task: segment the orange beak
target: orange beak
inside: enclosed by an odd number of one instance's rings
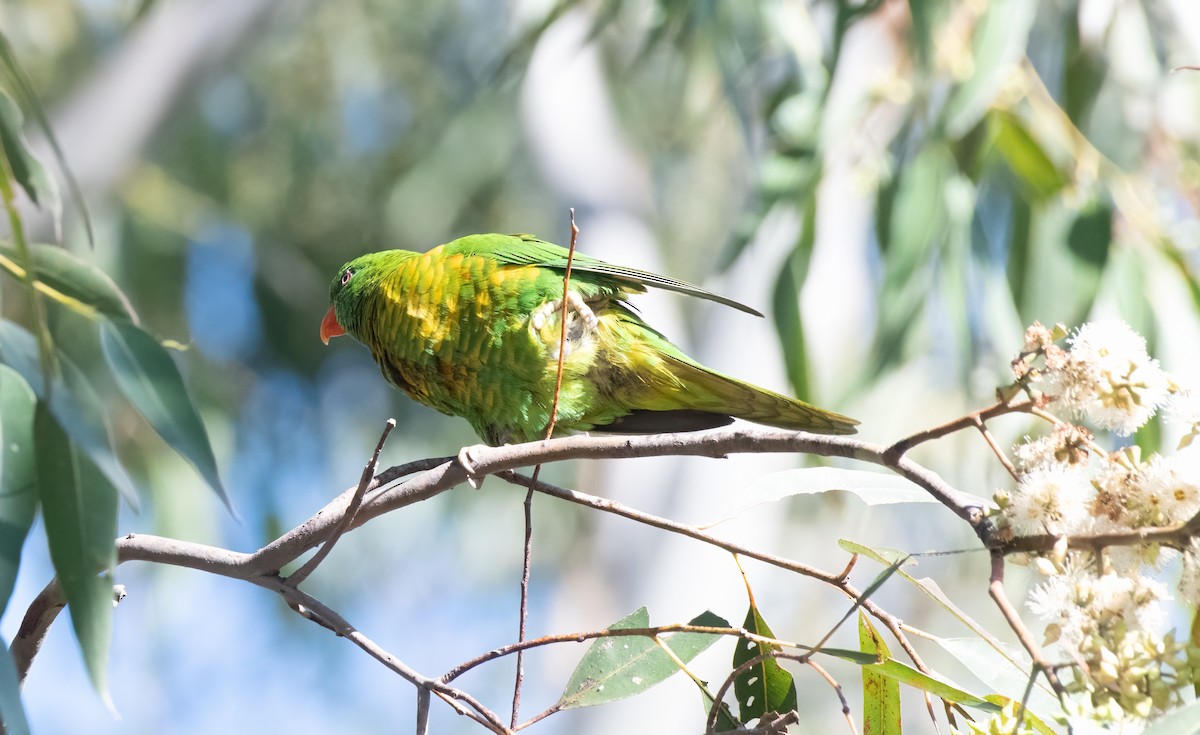
[[[346,334],[345,331],[337,320],[334,308],[332,304],[321,322],[320,333],[320,337],[323,343],[327,345],[330,338]]]

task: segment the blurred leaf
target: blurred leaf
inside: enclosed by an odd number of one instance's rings
[[[26,111],[31,113],[37,125],[45,136],[54,154],[59,167],[65,177],[73,198],[81,213],[89,244],[95,242],[91,218],[79,185],[70,169],[45,112],[26,74],[14,55],[12,48],[6,36],[0,31],[0,65],[9,75]]]
[[[958,138],[965,134],[981,120],[1010,74],[1012,66],[1024,56],[1028,38],[1037,10],[1037,0],[992,0],[975,24],[971,46],[973,73],[953,90],[943,112],[944,126],[949,138]]]
[[[113,571],[116,561],[115,543],[118,509],[118,493],[99,470],[67,435],[49,410],[39,401],[35,419],[36,458],[39,492],[51,559],[71,612],[71,619],[92,683],[107,702],[106,664],[111,636],[111,622],[113,603]]]
[[[1023,700],[1033,664],[1024,650],[1006,643],[999,642],[1005,653],[1001,654],[993,644],[979,638],[944,638],[929,636],[993,691],[1012,699]],[[1035,685],[1031,691],[1028,703],[1030,710],[1050,716],[1059,709],[1058,701],[1046,687]]]
[[[910,38],[917,60],[924,71],[928,71],[934,58],[936,28],[943,17],[946,4],[943,0],[908,0],[908,7],[911,15]]]
[[[34,457],[33,422],[36,402],[34,394],[23,378],[8,366],[0,365],[0,615],[6,609],[17,575],[23,544],[35,517],[37,504],[37,478]]]
[[[1080,37],[1079,23],[1067,22],[1062,25],[1063,37],[1062,52],[1064,60],[1062,82],[1059,88],[1062,94],[1062,108],[1073,124],[1082,128],[1102,88],[1107,75],[1107,69],[1102,48],[1083,44]]]
[[[652,638],[645,636],[618,636],[599,638],[593,642],[574,671],[558,704],[559,709],[593,706],[633,696],[657,684],[679,671],[679,667]],[[660,636],[681,661],[687,662],[714,643],[720,636],[715,634],[676,633]],[[610,626],[610,630],[650,627],[647,608],[643,607]],[[698,626],[728,627],[728,622],[710,612],[706,612],[689,622]]]
[[[1190,703],[1165,716],[1148,727],[1143,731],[1141,735],[1195,735],[1200,734],[1200,699]]]
[[[792,675],[780,666],[777,660],[768,654],[781,650],[779,646],[752,641],[739,640],[735,648],[732,667],[737,668],[756,657],[766,655],[764,659],[736,677],[734,684],[735,695],[739,704],[739,717],[743,723],[761,717],[768,712],[785,713],[797,709],[797,693]],[[752,601],[743,625],[748,632],[770,638],[775,636]]]
[[[898,735],[902,732],[901,723],[901,708],[899,684],[895,679],[890,679],[867,667],[863,667],[862,672],[864,696],[863,721],[863,735]],[[890,658],[890,652],[885,642],[871,623],[866,614],[860,611],[859,618],[859,637],[860,649],[863,653],[875,655],[881,659]]]
[[[120,389],[163,439],[193,465],[226,506],[232,510],[232,506],[220,479],[215,458],[203,423],[187,392],[181,375],[174,361],[162,345],[136,325],[123,320],[106,320],[100,324],[101,341],[105,357],[113,371]]]
[[[64,248],[46,244],[33,244],[30,248],[35,265],[35,275],[43,288],[38,287],[50,297],[68,305],[74,301],[108,316],[130,319],[136,323],[138,318],[127,298],[107,274],[95,266],[79,258]],[[17,279],[24,279],[25,270],[14,248],[0,245],[0,267]]]
[[[17,671],[6,643],[0,657],[0,723],[7,735],[27,735],[30,731],[25,712],[20,698],[20,685]]]
[[[1072,222],[1067,239],[1068,248],[1081,264],[1098,272],[1103,270],[1106,266],[1113,239],[1113,211],[1110,205],[1100,202],[1094,202],[1089,206],[1084,208]]]
[[[904,566],[915,566],[919,563],[911,554],[898,550],[879,547],[871,547],[845,539],[839,539],[838,546],[849,552],[870,558],[883,565],[890,566],[897,564]]]
[[[1069,181],[1068,176],[1058,169],[1040,144],[1029,132],[1022,120],[1010,112],[997,110],[988,117],[991,141],[1017,179],[1029,195],[1029,199],[1036,201],[1047,199],[1061,191]]]
[[[879,298],[879,320],[871,372],[866,377],[874,377],[904,358],[903,346],[908,333],[918,322],[918,314],[929,295],[935,254],[945,243],[948,225],[943,193],[955,170],[954,158],[945,146],[934,145],[922,151],[912,163],[904,167],[899,176],[894,198],[886,210],[889,214],[886,256],[883,263],[884,273]]]
[[[779,337],[789,381],[798,396],[811,396],[808,369],[808,362],[803,321],[800,309],[800,291],[805,280],[815,238],[817,209],[816,204],[816,189],[811,189],[805,199],[802,226],[799,241],[784,264],[775,285],[772,301],[774,321]]]
[[[61,202],[56,185],[43,166],[29,150],[24,138],[22,126],[24,121],[19,108],[8,95],[0,90],[0,148],[9,164],[9,169],[18,183],[32,202],[51,214],[57,223],[61,217]]]
[[[137,495],[132,483],[120,463],[113,449],[105,406],[81,371],[63,355],[59,355],[59,364],[62,374],[48,393],[45,389],[37,355],[37,347],[31,334],[12,322],[0,319],[0,361],[10,366],[23,377],[42,401],[48,401],[50,410],[75,442],[135,510],[138,506]]]

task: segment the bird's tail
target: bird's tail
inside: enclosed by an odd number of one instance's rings
[[[742,419],[779,428],[827,434],[854,434],[859,421],[753,385],[708,369],[685,358],[664,354],[670,370],[688,389],[683,400],[689,409]]]

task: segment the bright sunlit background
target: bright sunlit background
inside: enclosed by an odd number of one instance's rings
[[[365,348],[345,338],[323,347],[317,332],[339,264],[362,252],[398,247],[422,250],[472,232],[529,232],[566,244],[568,208],[574,206],[586,254],[700,283],[769,314],[765,320],[664,292],[637,298],[645,318],[707,365],[859,418],[864,439],[886,443],[989,403],[1029,321],[1078,323],[1093,315],[1120,315],[1146,336],[1166,367],[1186,377],[1200,359],[1197,282],[1200,193],[1200,73],[1169,70],[1200,61],[1200,7],[1189,0],[1009,0],[937,1],[512,0],[284,2],[280,0],[13,0],[0,4],[0,25],[39,89],[95,221],[95,249],[88,250],[78,211],[69,205],[64,239],[125,289],[151,333],[190,345],[179,361],[207,424],[241,521],[234,521],[188,466],[167,450],[136,469],[145,495],[141,514],[123,510],[120,531],[156,533],[250,552],[302,521],[356,480],[388,416],[398,419],[384,464],[451,454],[476,440],[466,423],[420,407],[384,383]],[[92,691],[68,624],[58,622],[33,666],[23,695],[35,733],[383,732],[411,729],[416,692],[347,642],[302,619],[262,588],[191,571],[130,563],[117,571],[129,594],[117,609],[110,671],[117,720]],[[523,492],[492,478],[479,493],[463,487],[374,521],[343,540],[307,587],[407,664],[430,676],[516,637]],[[679,537],[537,497],[530,634],[599,629],[646,604],[655,623],[686,621],[708,608],[737,624],[747,609],[743,580],[728,554]],[[725,537],[832,571],[846,564],[839,537],[912,551],[977,548],[969,529],[937,506],[867,508],[851,496],[828,495],[761,504],[714,529]],[[761,479],[802,460],[770,455],[719,460],[675,458],[550,466],[546,478],[688,523],[716,522],[769,490]],[[701,732],[704,714],[694,684],[679,676],[635,700],[559,714],[534,727],[542,733]],[[813,643],[844,614],[847,600],[806,579],[748,562],[757,600],[778,636]],[[1006,478],[977,435],[962,435],[916,454],[962,489],[988,497]],[[1000,629],[986,601],[986,556],[976,553],[924,560],[918,569],[991,629]],[[523,713],[530,717],[556,700],[584,647],[567,644],[528,657]],[[798,670],[802,733],[844,729],[838,701],[821,679]],[[897,581],[876,598],[908,623],[948,636],[968,632]],[[1,632],[11,641],[25,606],[53,574],[36,530]],[[495,710],[508,712],[514,663],[506,658],[458,682]],[[725,640],[696,660],[697,672],[720,681],[733,646]],[[435,701],[432,732],[476,732],[480,728]],[[132,419],[118,425],[121,443],[154,448],[160,441]],[[1014,417],[994,428],[1011,443],[1034,426]],[[857,667],[831,667],[850,693],[859,685]],[[972,676],[929,651],[930,661],[973,687]],[[855,579],[864,587],[879,569],[863,561]],[[852,625],[834,643],[856,646]]]

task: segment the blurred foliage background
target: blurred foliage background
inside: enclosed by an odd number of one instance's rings
[[[765,322],[657,293],[640,300],[649,320],[707,364],[863,419],[864,438],[887,442],[989,403],[1027,324],[1119,315],[1151,340],[1151,352],[1186,381],[1200,358],[1197,209],[1200,205],[1200,73],[1171,69],[1200,62],[1200,8],[1187,0],[893,0],[855,3],[838,0],[514,0],[286,2],[275,0],[8,0],[0,5],[0,27],[40,94],[95,222],[94,247],[68,198],[64,246],[101,266],[126,292],[152,334],[190,346],[178,360],[210,431],[240,522],[142,424],[116,416],[118,439],[146,496],[140,514],[123,509],[120,527],[252,550],[302,520],[355,480],[388,415],[400,422],[384,461],[443,455],[475,441],[465,423],[421,408],[385,386],[365,350],[344,340],[324,349],[316,332],[338,264],[368,250],[429,247],[473,231],[531,232],[565,243],[567,207],[576,208],[585,253],[706,284],[769,313]],[[259,590],[192,572],[125,565],[117,576],[131,591],[116,613],[111,681],[119,722],[91,694],[67,625],[55,627],[24,691],[35,732],[370,732],[410,723],[415,699],[408,687]],[[490,483],[481,494],[461,489],[374,523],[345,540],[310,584],[361,629],[429,675],[515,637],[521,525],[519,493]],[[727,555],[543,502],[536,510],[533,634],[599,628],[647,602],[657,622],[688,619],[707,607],[738,621],[745,594]],[[853,502],[813,498],[757,508],[720,528],[728,536],[831,569],[845,562],[833,541],[845,535],[907,549],[973,546],[947,512],[864,509]],[[688,521],[714,520],[753,497],[753,480],[796,461],[775,457],[721,461],[668,459],[552,468],[551,479]],[[690,683],[671,682],[635,700],[594,711],[563,713],[537,726],[543,732],[605,732],[653,721],[658,732],[697,732],[703,717]],[[760,604],[783,637],[816,639],[843,611],[835,594],[770,570],[752,569]],[[941,443],[918,457],[970,492],[988,496],[1005,478],[974,435]],[[553,702],[580,652],[563,647],[531,657],[526,710]],[[971,610],[983,596],[986,558],[970,555],[930,563],[933,575]],[[51,575],[35,533],[2,629],[10,640],[23,607]],[[509,662],[472,675],[462,685],[503,711],[513,675]],[[832,695],[802,686],[803,733],[841,726]],[[880,600],[911,623],[937,625],[910,595],[882,590]],[[471,731],[470,723],[435,705],[435,731]],[[3,290],[6,317],[27,320],[18,289]],[[54,239],[54,226],[28,209],[27,223],[42,241]],[[997,432],[1010,442],[1032,428],[1014,417]]]

